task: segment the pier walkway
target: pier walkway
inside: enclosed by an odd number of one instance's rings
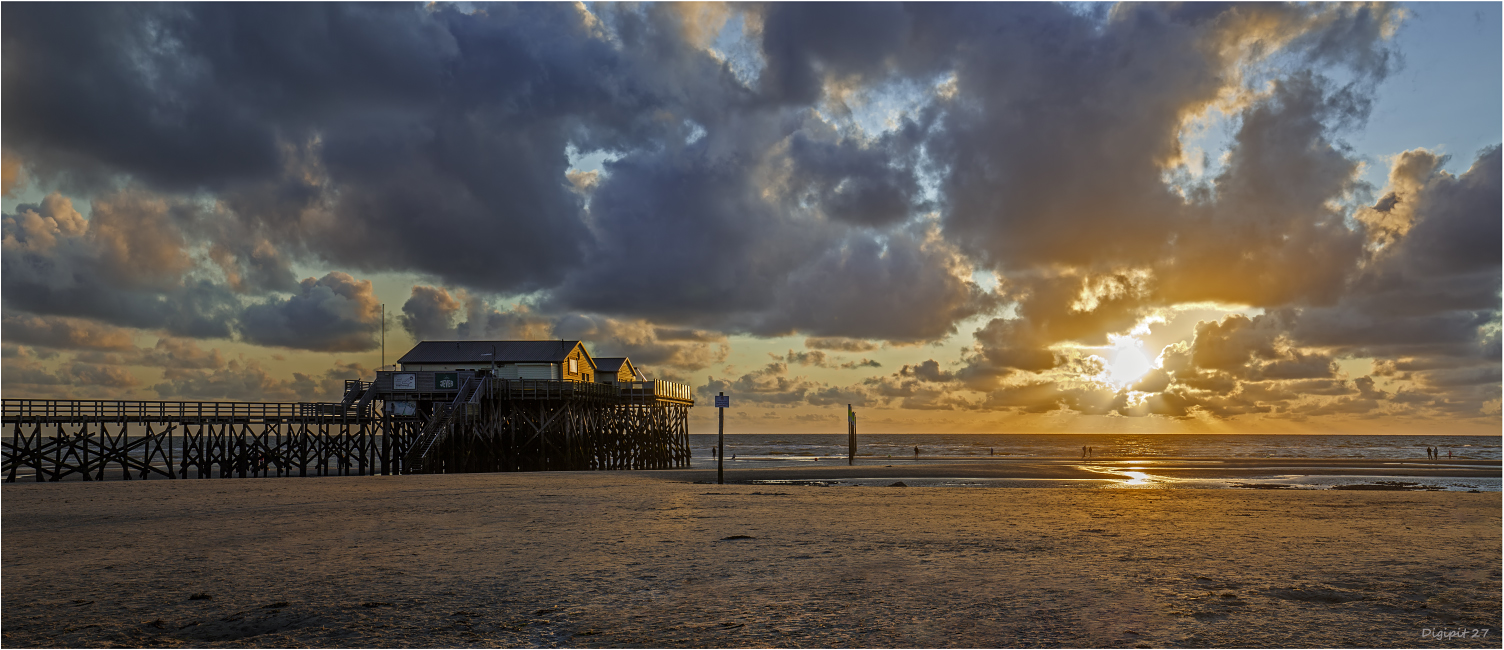
[[[348,381],[341,403],[282,403],[4,399],[0,407],[5,482],[65,480],[226,478],[601,469],[663,469],[689,466],[687,411],[693,402],[689,387],[671,382],[635,382],[619,386],[559,380],[512,380],[464,375],[454,391],[393,391],[390,373],[381,373],[377,382]]]

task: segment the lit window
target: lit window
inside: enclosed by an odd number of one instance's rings
[[[573,358],[569,359],[569,372],[577,374],[578,372],[578,360]]]

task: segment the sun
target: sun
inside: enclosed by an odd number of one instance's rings
[[[1114,351],[1108,366],[1107,381],[1120,389],[1135,382],[1154,368],[1154,364],[1144,353],[1142,349],[1143,343],[1130,336],[1112,336]]]

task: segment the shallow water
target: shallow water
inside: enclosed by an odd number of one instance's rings
[[[879,434],[860,436],[856,466],[889,467],[891,462],[913,462],[915,447],[919,447],[919,462],[958,462],[1081,459],[1081,446],[1091,447],[1092,458],[1080,460],[1079,467],[1109,474],[1114,478],[1068,478],[844,477],[837,480],[803,481],[753,481],[759,484],[815,484],[831,486],[887,486],[900,481],[911,487],[1058,487],[1123,489],[1206,488],[1255,489],[1323,489],[1401,480],[1416,490],[1497,492],[1504,488],[1500,476],[1476,476],[1480,467],[1447,464],[1446,453],[1451,450],[1454,460],[1500,460],[1500,437],[1482,436],[1278,435],[1038,435],[1034,434],[928,435]],[[740,434],[726,436],[727,471],[785,467],[847,466],[845,435],[779,435]],[[1245,466],[1222,477],[1186,476],[1184,472],[1155,471],[1204,467],[1214,472],[1220,464],[1216,459],[1260,459],[1370,459],[1375,463],[1347,464],[1343,472],[1317,462],[1308,467],[1276,463],[1267,468]],[[715,435],[691,435],[695,468],[714,468]],[[1376,471],[1412,468],[1417,476],[1397,476]],[[1427,461],[1425,448],[1441,448],[1441,461]],[[1121,459],[1146,458],[1138,464],[1122,465]],[[1457,475],[1447,477],[1448,469],[1457,469]]]
[[[1501,436],[1382,435],[1254,435],[1244,434],[1198,435],[1000,434],[863,434],[858,436],[858,459],[912,459],[917,446],[920,458],[976,458],[994,456],[1009,458],[1080,458],[1083,446],[1092,447],[1092,457],[1327,458],[1426,459],[1425,447],[1440,447],[1443,459],[1450,450],[1456,459],[1501,460]],[[726,436],[727,461],[735,454],[737,462],[797,466],[846,463],[847,441],[845,434],[734,434]],[[690,435],[696,465],[711,456],[717,437],[714,433]]]
[[[1331,489],[1341,486],[1405,483],[1398,491],[1500,492],[1501,478],[1455,477],[1410,477],[1374,476],[1361,474],[1312,476],[1288,474],[1232,478],[1175,478],[1144,472],[1128,472],[1128,479],[1077,479],[976,477],[972,478],[900,477],[811,480],[752,480],[751,484],[774,486],[779,485],[888,487],[900,482],[906,487],[945,487],[996,488],[1015,487],[1038,488],[1163,489],[1246,489],[1313,490]]]

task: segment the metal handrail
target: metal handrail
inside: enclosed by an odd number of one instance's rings
[[[453,421],[461,406],[467,403],[472,395],[485,385],[485,381],[479,381],[473,376],[466,379],[453,401],[448,404],[437,404],[433,419],[427,424],[405,459],[409,463],[422,463],[443,436],[444,431]]]
[[[8,422],[45,418],[58,418],[108,420],[128,419],[241,418],[290,418],[314,415],[341,415],[344,411],[339,403],[307,402],[251,402],[92,400],[28,399],[0,399],[0,418]]]

